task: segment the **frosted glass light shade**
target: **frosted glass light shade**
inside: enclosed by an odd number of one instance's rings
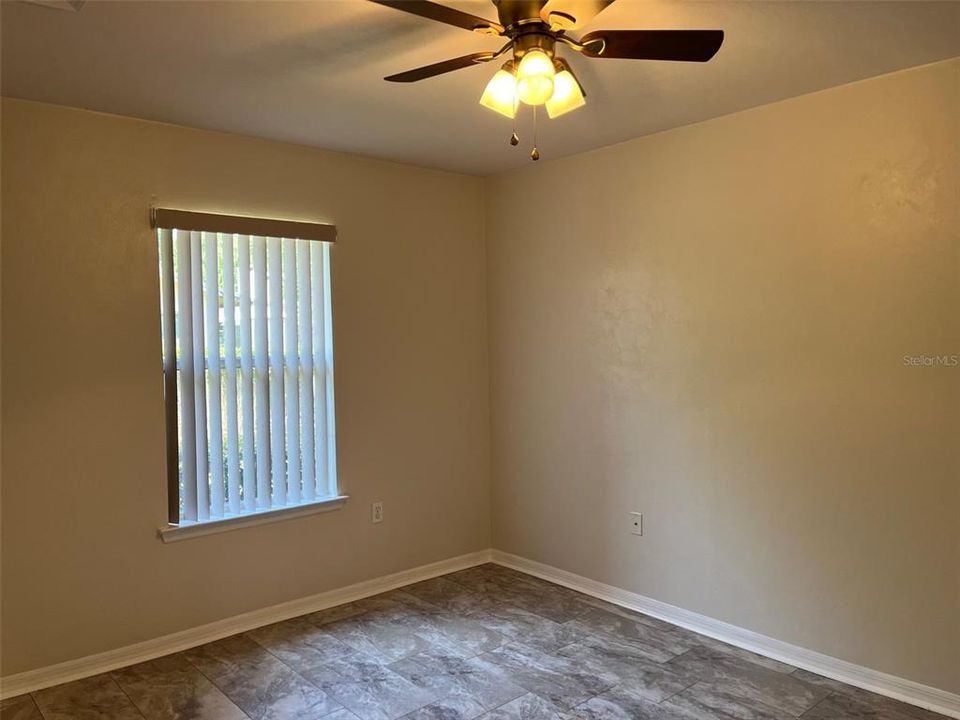
[[[545,103],[548,116],[552,119],[585,105],[586,101],[579,85],[572,73],[567,70],[564,70],[554,76],[553,82],[554,88],[552,96]]]
[[[489,81],[479,101],[481,105],[510,118],[515,117],[517,111],[516,80],[513,74],[501,68]]]

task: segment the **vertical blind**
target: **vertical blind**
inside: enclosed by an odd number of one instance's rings
[[[168,460],[177,464],[170,472],[170,522],[205,521],[300,504],[336,496],[336,474],[329,243],[313,240],[158,227],[162,333],[169,441]]]

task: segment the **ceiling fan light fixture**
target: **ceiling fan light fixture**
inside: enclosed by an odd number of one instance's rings
[[[515,118],[518,109],[517,92],[517,83],[515,75],[512,71],[512,63],[506,63],[502,69],[497,71],[488,83],[479,101],[481,105],[509,118]]]
[[[479,101],[481,105],[515,121],[510,145],[517,145],[516,118],[521,103],[533,106],[533,161],[538,159],[536,106],[543,105],[549,118],[555,118],[584,106],[586,93],[569,63],[555,53],[562,44],[588,58],[651,60],[682,62],[707,62],[717,53],[724,41],[724,30],[594,30],[574,40],[566,31],[579,28],[616,0],[492,0],[500,22],[493,22],[430,0],[370,0],[375,3],[438,22],[483,34],[505,38],[506,42],[496,51],[476,52],[385,77],[390,82],[414,82],[496,60],[509,52],[512,58],[489,81]],[[81,2],[85,0],[26,0],[36,2]]]
[[[546,101],[545,105],[548,116],[552,119],[584,106],[586,103],[584,95],[577,80],[569,70],[565,69],[555,75],[554,80],[554,90],[552,96]]]
[[[545,103],[552,95],[554,91],[554,84],[555,70],[553,61],[544,51],[538,48],[533,48],[524,54],[517,68],[517,94],[522,102],[529,105],[539,105]]]

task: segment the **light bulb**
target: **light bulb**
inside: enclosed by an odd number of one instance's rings
[[[547,101],[553,95],[555,70],[552,60],[544,51],[537,47],[526,52],[519,64],[517,70],[517,92],[521,101],[529,105],[538,105]]]
[[[480,100],[480,104],[505,116],[511,118],[515,117],[517,109],[516,88],[516,79],[514,74],[505,69],[500,69],[489,81]]]
[[[552,96],[547,100],[545,105],[549,118],[555,118],[585,105],[586,101],[578,82],[569,70],[565,69],[555,75],[554,80],[554,90]]]

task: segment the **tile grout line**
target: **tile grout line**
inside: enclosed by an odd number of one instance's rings
[[[148,720],[145,714],[138,704],[133,700],[122,685],[115,676],[114,671],[109,671],[108,675],[110,679],[127,699],[130,704],[137,712],[143,720]]]
[[[40,714],[42,720],[50,720],[44,712],[39,702],[37,701],[36,694],[37,691],[32,691],[34,692],[27,693],[30,697],[35,706]]]
[[[831,698],[838,693],[832,690],[829,693],[809,708],[804,711],[798,718],[802,718],[806,715],[811,712],[817,707]]]
[[[484,711],[483,715],[486,715],[522,698],[528,695],[544,700],[545,702],[549,702],[532,692],[521,686],[517,686],[524,689],[524,693],[512,699]]]
[[[192,668],[209,682],[214,687],[246,717],[250,720],[253,720],[249,714],[234,701],[215,681],[204,673],[202,669],[195,664],[186,654],[187,651],[182,651],[179,653]]]
[[[668,701],[689,690],[700,682],[702,682],[698,679],[694,678],[692,682],[676,692],[662,699],[655,704],[659,705]],[[679,655],[675,657],[681,657]],[[686,653],[681,653],[682,655]]]
[[[353,717],[359,719],[351,710],[335,699],[323,688],[318,685],[301,673],[295,668],[287,663],[270,649],[259,642],[247,632],[241,633],[241,635],[249,640],[259,647],[309,685],[315,688],[324,694],[324,696],[334,702],[338,706],[325,715],[321,716],[320,720],[340,710],[346,711]],[[310,613],[290,619],[295,619],[307,617]],[[347,645],[356,652],[359,652],[354,647]]]

